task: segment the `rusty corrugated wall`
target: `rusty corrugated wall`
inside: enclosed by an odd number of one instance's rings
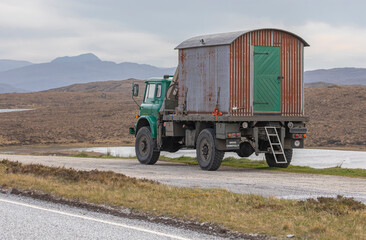
[[[253,55],[253,46],[279,46],[281,49],[281,74],[284,78],[281,83],[281,113],[285,116],[296,116],[303,115],[303,44],[299,39],[292,35],[282,31],[272,30],[260,30],[249,32],[236,39],[230,46],[230,113],[234,116],[248,116],[253,115]],[[238,110],[233,110],[234,106]]]
[[[220,111],[227,114],[229,111],[229,96],[230,48],[229,44],[222,46],[215,46],[200,48],[179,49],[179,88],[178,109],[178,113],[206,113],[211,114],[214,110],[216,105],[218,103]]]

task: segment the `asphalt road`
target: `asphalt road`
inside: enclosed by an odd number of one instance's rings
[[[174,239],[178,240],[195,239],[223,239],[195,232],[189,230],[178,228],[137,220],[133,220],[94,212],[90,212],[85,210],[47,202],[16,196],[4,194],[0,194],[0,239],[134,239],[146,239],[150,240],[159,239]]]
[[[358,200],[366,203],[366,179],[321,175],[289,173],[276,171],[222,167],[217,171],[211,172],[203,171],[197,166],[158,161],[156,165],[142,165],[135,159],[111,159],[89,158],[82,158],[51,156],[6,155],[0,155],[0,159],[5,159],[27,163],[36,163],[51,166],[63,166],[83,170],[110,170],[133,177],[151,179],[165,184],[183,187],[222,188],[238,193],[249,194],[257,194],[265,196],[274,196],[289,199],[303,199],[312,197],[325,196],[334,197],[338,195],[342,195],[348,197],[353,197]]]

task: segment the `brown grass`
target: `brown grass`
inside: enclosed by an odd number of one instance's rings
[[[133,125],[138,109],[136,104],[131,100],[130,95],[131,91],[119,92],[46,92],[15,94],[0,94],[0,108],[34,108],[34,111],[16,112],[1,114],[0,123],[0,146],[19,145],[48,144],[79,144],[84,143],[93,144],[116,145],[129,145],[133,144],[134,138],[128,132],[128,128]],[[125,81],[122,88],[130,89],[131,85],[131,81]]]
[[[309,138],[306,139],[306,147],[330,147],[354,149],[356,148],[366,150],[366,139],[363,134],[366,130],[366,106],[366,86],[333,86],[333,87],[313,89],[305,89],[305,98],[306,104],[305,108],[306,114],[310,117],[310,121],[308,125],[309,132],[308,134]]]
[[[266,198],[254,195],[242,195],[219,189],[208,190],[185,188],[180,188],[158,184],[152,181],[140,180],[112,172],[90,171],[76,171],[72,169],[46,167],[39,165],[24,165],[3,160],[0,164],[0,184],[4,187],[15,187],[26,190],[39,190],[45,193],[52,194],[69,199],[78,199],[92,203],[114,206],[120,206],[145,212],[201,222],[212,222],[229,229],[245,233],[258,233],[285,238],[286,234],[295,234],[297,238],[306,239],[366,239],[366,206],[351,199],[340,197],[335,199],[329,198],[319,198],[315,200],[298,201],[273,198]]]

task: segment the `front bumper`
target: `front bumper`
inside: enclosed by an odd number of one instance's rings
[[[136,134],[135,128],[134,127],[130,127],[129,130],[129,134],[134,135]]]

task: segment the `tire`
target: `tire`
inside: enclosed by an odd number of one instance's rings
[[[252,146],[251,146],[249,142],[243,142],[240,144],[240,148],[235,152],[239,155],[237,156],[243,157],[247,157],[251,156],[254,152],[254,150]]]
[[[196,145],[196,149],[197,159],[200,166],[202,170],[214,171],[218,169],[220,167],[222,160],[224,156],[224,151],[217,150],[215,144],[215,137],[214,139],[215,134],[213,129],[209,128],[201,131],[197,139]]]
[[[272,153],[266,153],[265,155],[266,161],[269,167],[287,168],[290,164],[292,159],[293,151],[292,149],[286,149],[284,150],[287,161],[287,163],[276,163],[276,162]],[[276,158],[280,161],[284,161],[283,156],[280,155]]]
[[[155,146],[155,142],[151,137],[151,132],[149,127],[142,127],[142,128],[138,130],[138,132],[136,136],[135,145],[135,149],[136,155],[138,159],[141,164],[151,165],[155,164],[158,160],[160,155],[160,151],[158,151],[154,150]]]

